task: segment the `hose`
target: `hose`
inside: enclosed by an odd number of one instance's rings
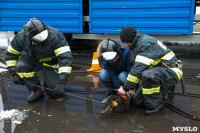
[[[83,99],[90,101],[99,103],[104,104],[104,99],[101,101],[96,100],[92,99],[79,96],[71,94],[67,92],[64,93],[70,96],[78,98]],[[51,91],[55,91],[49,88],[44,87],[32,84],[26,83],[23,84],[32,85],[33,86],[42,88],[44,90],[45,89]],[[1,80],[13,81],[10,79],[0,77],[0,81]]]
[[[185,117],[193,120],[198,121],[200,122],[200,118],[199,118],[195,116],[193,116],[183,111],[168,103],[165,103],[166,108],[167,107],[178,114],[179,114]]]
[[[200,95],[198,94],[186,93],[184,94],[182,93],[175,92],[172,94],[182,96],[186,96],[191,97],[200,98]]]
[[[168,103],[165,103],[165,106],[177,113],[185,117],[196,121],[200,121],[200,118],[195,116],[193,116],[179,109]],[[104,91],[100,92],[87,92],[79,91],[71,90],[67,90],[72,93],[87,94],[105,94],[105,92]],[[95,102],[104,104],[104,102],[100,101],[87,98],[71,94],[66,92],[65,94],[70,95],[68,96],[76,97],[81,99],[85,99],[86,100]],[[185,93],[185,95],[184,95],[181,93],[174,93],[175,95],[186,96],[194,97],[199,98],[200,98],[200,95],[197,94]],[[37,87],[39,87],[44,90],[44,89],[52,91],[55,91],[53,90],[52,89],[41,86],[36,85],[28,83],[24,83],[24,84],[31,85]],[[0,77],[1,80],[13,81],[11,79],[5,78]],[[130,104],[131,103],[128,103],[128,107]]]

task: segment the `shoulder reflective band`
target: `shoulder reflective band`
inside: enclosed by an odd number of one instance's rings
[[[10,61],[6,61],[6,63],[7,67],[14,66],[16,65],[17,61],[18,60],[8,60]]]
[[[18,75],[22,78],[26,77],[24,78],[30,78],[34,76],[34,72],[30,72],[26,73],[25,72],[21,73],[17,72]]]
[[[140,55],[137,55],[135,61],[138,62],[148,65],[150,65],[155,61],[153,60],[148,58]]]
[[[171,60],[175,55],[172,51],[168,53],[160,59],[164,60]]]
[[[59,65],[58,64],[54,65],[50,65],[46,63],[43,63],[43,66],[46,66],[54,68],[54,69],[59,68]]]
[[[142,90],[143,94],[147,94],[148,96],[148,94],[159,93],[160,91],[160,87],[157,87],[153,88],[142,88]]]
[[[148,65],[153,65],[150,67],[155,66],[162,60],[171,60],[175,55],[172,51],[170,52],[165,55],[160,59],[155,60],[151,59],[148,58],[143,56],[139,55],[136,56],[136,60],[134,61],[138,62]]]
[[[70,52],[71,51],[69,46],[64,46],[59,48],[55,50],[54,51],[55,55],[57,56],[61,54],[66,52]]]
[[[136,84],[139,83],[140,79],[136,77],[129,74],[127,78],[128,81],[136,83]]]
[[[43,58],[39,60],[39,62],[50,61],[56,56],[53,57]]]
[[[67,73],[71,73],[72,67],[60,67],[58,72],[59,74],[64,72]]]
[[[163,48],[165,50],[166,50],[166,46],[162,43],[163,42],[157,41],[157,44]]]
[[[7,51],[10,53],[17,55],[21,55],[21,52],[18,51],[12,48],[11,45],[9,45]]]
[[[183,73],[180,69],[176,68],[169,68],[171,69],[177,74],[179,81],[182,77]]]

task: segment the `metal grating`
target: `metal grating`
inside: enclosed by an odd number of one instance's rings
[[[194,7],[195,0],[151,0],[153,1],[146,0],[140,1],[142,0],[90,0],[90,13],[89,11],[90,23],[89,21],[90,30],[89,28],[90,33],[109,33],[118,34],[124,26],[131,26],[140,31],[147,34],[192,34],[193,32]]]
[[[82,13],[82,0],[29,0],[31,1],[23,0],[0,0],[0,31],[18,31],[22,29],[24,24],[28,22],[30,18],[35,17],[39,18],[40,19],[46,24],[55,28],[65,33],[81,33],[83,32]]]

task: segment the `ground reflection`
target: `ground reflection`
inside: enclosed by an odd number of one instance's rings
[[[200,130],[199,122],[189,119],[178,114],[167,108],[158,114],[157,115],[149,116],[144,115],[145,108],[131,107],[125,112],[119,113],[101,114],[104,104],[99,103],[92,101],[93,100],[101,101],[105,98],[105,94],[101,93],[106,91],[106,89],[98,80],[98,78],[86,72],[87,68],[80,65],[73,65],[73,72],[66,86],[67,93],[86,98],[86,99],[83,99],[67,95],[63,98],[57,99],[51,99],[48,95],[44,95],[44,97],[38,101],[30,104],[27,102],[27,98],[30,93],[24,86],[14,84],[10,81],[4,80],[0,80],[0,108],[2,111],[15,109],[19,110],[19,115],[15,116],[10,119],[4,119],[0,121],[0,132],[11,133],[35,133],[39,132],[43,133],[66,133],[64,132],[73,133],[82,133],[86,132],[93,133],[108,133],[112,132],[121,133],[121,132],[126,133],[167,133],[172,132],[172,127],[181,126],[185,126],[196,127]],[[169,103],[192,115],[200,117],[200,106],[198,98],[175,96],[174,100]],[[184,72],[186,76],[184,81],[187,92],[198,94],[200,94],[199,85],[199,78],[191,78],[188,76],[197,74],[198,68],[192,68],[185,66]],[[9,78],[11,77],[8,73],[0,73],[0,77]],[[176,87],[176,92],[181,92],[181,86],[179,83]],[[42,80],[42,76],[38,72],[38,77]],[[187,60],[182,60],[186,63],[187,63]],[[88,93],[80,94],[83,92],[87,92]],[[95,92],[102,92],[100,93],[93,93]],[[92,99],[92,100],[85,100],[87,99]],[[78,92],[80,93],[73,93]]]

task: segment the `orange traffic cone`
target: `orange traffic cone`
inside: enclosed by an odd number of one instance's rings
[[[99,62],[97,57],[97,53],[95,52],[93,52],[93,57],[92,64],[91,68],[86,71],[91,72],[98,73],[102,70],[104,70],[100,67]]]
[[[98,84],[99,80],[97,75],[92,75],[93,79],[94,87],[97,88],[98,88]]]

